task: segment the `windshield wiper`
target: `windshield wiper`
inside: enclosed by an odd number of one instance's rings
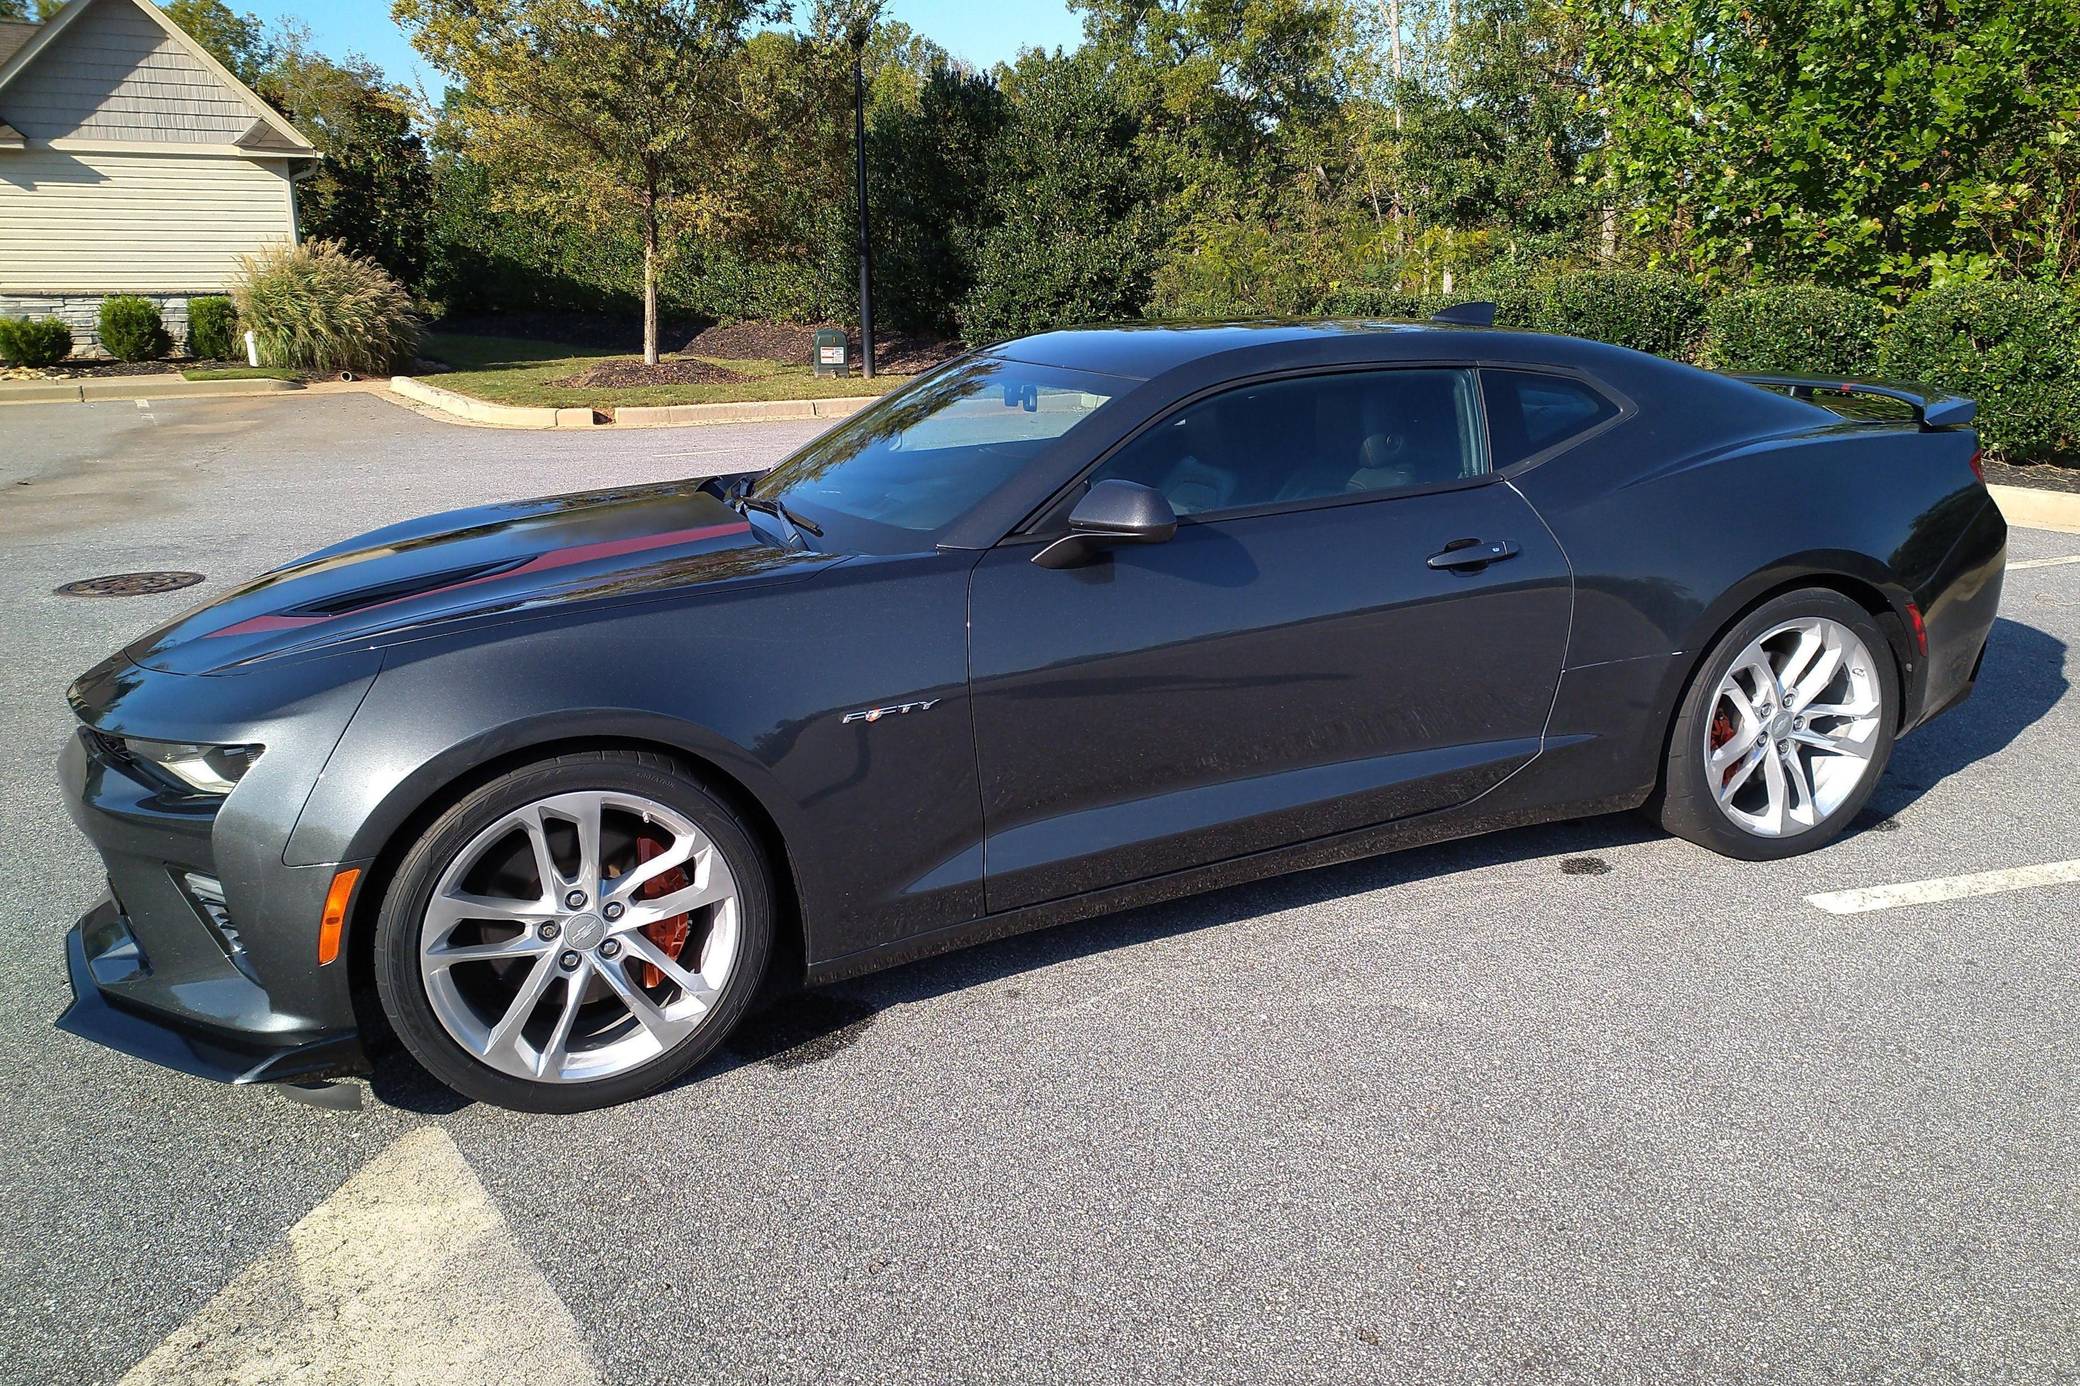
[[[816,523],[794,513],[777,499],[770,499],[744,494],[735,497],[735,504],[740,514],[751,508],[776,516],[793,529],[821,538],[824,531]]]

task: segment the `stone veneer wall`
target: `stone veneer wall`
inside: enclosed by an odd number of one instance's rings
[[[102,302],[111,294],[64,294],[24,295],[0,293],[0,316],[38,318],[57,317],[72,327],[75,357],[104,359],[108,356],[98,341],[98,316]],[[158,303],[176,354],[185,354],[187,347],[189,298],[210,295],[182,293],[150,293],[138,295]]]

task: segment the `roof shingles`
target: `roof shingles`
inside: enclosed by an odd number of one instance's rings
[[[4,64],[33,37],[39,25],[34,23],[15,21],[0,21],[0,66]]]

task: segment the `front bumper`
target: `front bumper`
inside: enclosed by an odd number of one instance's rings
[[[90,729],[81,728],[60,755],[59,776],[68,810],[104,861],[110,892],[67,934],[67,964],[74,1000],[58,1021],[59,1028],[172,1069],[225,1082],[308,1081],[369,1072],[356,1021],[345,958],[323,967],[316,959],[317,926],[336,866],[286,867],[280,842],[256,831],[251,820],[191,795],[175,794],[110,753]]]
[[[357,1033],[331,1034],[303,1030],[225,1031],[184,1016],[134,1005],[123,998],[124,989],[149,979],[148,967],[132,929],[112,897],[106,897],[67,934],[67,966],[74,999],[57,1020],[58,1028],[129,1055],[192,1075],[235,1084],[288,1081],[304,1082],[366,1074],[370,1068]]]

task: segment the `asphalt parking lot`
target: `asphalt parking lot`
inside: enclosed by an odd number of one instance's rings
[[[2016,530],[2004,609],[1976,696],[1903,744],[1858,830],[1819,854],[1774,865],[1736,865],[1621,816],[1515,832],[1241,888],[984,947],[802,997],[760,1020],[691,1083],[625,1108],[564,1119],[459,1105],[394,1059],[359,1112],[326,1111],[154,1070],[59,1033],[63,932],[99,891],[94,860],[59,806],[51,775],[71,676],[199,594],[91,601],[50,595],[61,581],[127,569],[195,568],[216,588],[340,536],[439,507],[762,464],[815,431],[809,423],[571,436],[458,428],[361,396],[0,409],[0,823],[9,894],[0,959],[0,1381],[1215,1382],[2059,1381],[2080,1378],[2080,895],[2073,884],[1833,913],[1810,896],[2080,859],[2080,703],[2067,674],[2079,618],[2080,537]]]

